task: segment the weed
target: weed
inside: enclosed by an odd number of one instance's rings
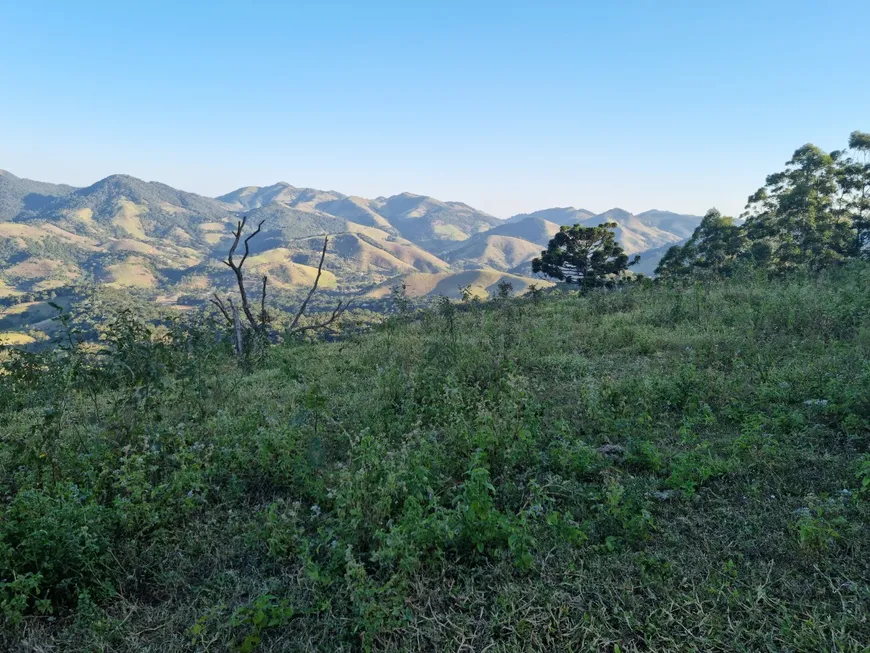
[[[76,650],[493,650],[727,650],[861,650],[870,639],[868,615],[868,409],[864,319],[870,307],[865,266],[846,266],[820,276],[771,280],[755,276],[679,287],[646,281],[616,290],[482,302],[473,309],[447,301],[343,342],[295,342],[263,349],[262,359],[242,367],[210,326],[183,319],[156,327],[131,313],[82,327],[70,313],[62,347],[36,352],[8,352],[0,374],[0,649]],[[77,329],[96,329],[104,335],[97,345],[80,344]]]

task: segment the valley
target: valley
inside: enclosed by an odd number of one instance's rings
[[[240,215],[248,215],[249,224],[263,223],[263,231],[251,244],[250,279],[268,275],[271,289],[289,305],[312,283],[324,235],[330,236],[321,289],[337,294],[354,294],[375,311],[394,285],[405,284],[409,297],[425,301],[439,295],[458,297],[460,287],[467,287],[476,297],[489,297],[500,281],[510,282],[519,295],[532,283],[542,288],[553,284],[532,274],[530,263],[562,225],[616,223],[617,238],[628,254],[640,254],[643,272],[650,275],[656,262],[646,263],[646,251],[657,261],[670,245],[682,242],[700,224],[701,217],[654,210],[635,215],[617,208],[600,213],[572,207],[552,208],[501,219],[462,203],[409,193],[371,199],[279,183],[262,187],[248,185],[214,199],[125,175],[113,175],[84,188],[28,180],[0,170],[0,332],[9,343],[45,339],[47,302],[80,297],[91,288],[115,289],[142,300],[182,310],[205,305],[212,293],[228,290],[234,280],[222,263],[232,239],[231,233]]]

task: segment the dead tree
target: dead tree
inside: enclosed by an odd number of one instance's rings
[[[245,249],[244,254],[237,265],[233,258],[240,241],[247,219],[245,215],[237,224],[237,230],[233,233],[234,237],[234,241],[229,251],[227,259],[224,263],[232,270],[236,278],[241,300],[242,309],[252,329],[256,332],[261,331],[260,327],[252,312],[251,312],[245,287],[242,268],[249,255],[249,244],[251,240],[259,234],[265,221],[262,221],[258,224],[257,229],[244,240]],[[265,294],[265,284],[263,291]]]
[[[249,242],[260,233],[264,220],[259,223],[256,230],[244,239],[244,254],[237,264],[233,258],[240,243],[242,234],[247,222],[247,217],[243,217],[237,224],[237,228],[233,233],[234,239],[224,263],[232,270],[236,278],[241,304],[241,311],[247,320],[251,332],[267,340],[267,326],[269,322],[269,316],[266,309],[266,298],[268,278],[265,274],[262,279],[259,320],[255,318],[250,306],[244,282],[243,266],[250,253]],[[350,302],[339,301],[328,319],[300,327],[299,323],[318,288],[328,244],[328,236],[325,236],[316,275],[311,288],[296,313],[287,333],[292,335],[311,330],[325,329],[335,322],[349,307]],[[243,355],[242,325],[238,310],[232,300],[228,298],[229,309],[215,292],[211,301],[219,310],[229,326],[233,328],[235,349],[239,356]]]

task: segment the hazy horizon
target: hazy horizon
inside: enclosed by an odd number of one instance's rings
[[[136,178],[146,182],[155,182],[165,184],[179,190],[196,194],[210,198],[217,198],[241,189],[251,187],[264,188],[284,183],[297,188],[313,188],[317,190],[338,192],[350,196],[362,197],[366,199],[375,199],[379,197],[387,197],[405,193],[422,196],[426,196],[446,202],[461,202],[471,205],[473,208],[486,211],[482,207],[473,205],[461,198],[439,197],[430,193],[407,190],[390,193],[381,193],[369,195],[365,195],[358,193],[346,193],[339,188],[314,187],[302,184],[295,184],[286,180],[282,179],[269,183],[253,184],[240,184],[229,189],[213,194],[202,193],[196,190],[179,186],[162,179],[149,179],[126,172],[116,172],[105,175],[86,183],[77,184],[64,180],[42,179],[20,174],[8,168],[0,167],[0,173],[4,172],[9,173],[17,177],[34,181],[84,188],[89,187],[113,175],[127,176]],[[596,214],[602,213],[614,209],[621,209],[633,214],[656,210],[669,211],[691,215],[702,215],[704,212],[678,212],[666,207],[653,206],[649,207],[627,207],[616,204],[602,208],[576,204],[569,204],[540,206],[526,211],[519,211],[505,215],[489,213],[495,217],[506,219],[521,214],[556,208],[572,208],[589,210]]]
[[[861,83],[862,27],[870,16],[870,4],[849,1],[830,7],[810,2],[732,3],[725,8],[624,2],[618,7],[484,3],[419,6],[382,2],[370,6],[336,3],[300,7],[268,2],[250,8],[228,3],[178,7],[167,1],[132,7],[97,2],[81,8],[52,2],[8,5],[0,31],[0,86],[7,92],[0,110],[0,166],[19,177],[84,186],[118,172],[212,197],[246,185],[268,186],[276,181],[368,197],[409,192],[467,204],[500,217],[562,205],[601,211],[617,206],[635,213],[653,208],[700,215],[713,206],[728,214],[740,214],[747,197],[802,144],[809,141],[829,150],[843,147],[849,131],[867,128],[870,87]]]

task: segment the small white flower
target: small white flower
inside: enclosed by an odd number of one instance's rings
[[[652,492],[652,496],[657,499],[661,501],[665,501],[669,500],[674,496],[674,492],[671,490],[659,490]]]

